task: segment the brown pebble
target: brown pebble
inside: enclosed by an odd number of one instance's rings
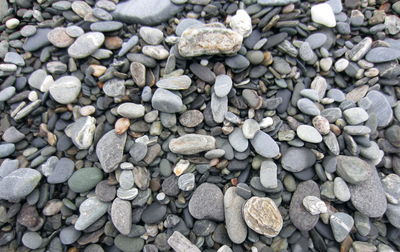
[[[30,228],[35,227],[39,222],[39,216],[36,208],[27,204],[25,204],[21,209],[19,213],[17,218],[17,222],[23,226]]]
[[[116,121],[115,126],[115,131],[117,134],[121,134],[125,133],[128,129],[130,125],[130,120],[127,118],[120,118]]]
[[[107,68],[105,66],[99,65],[90,65],[90,67],[93,71],[92,75],[96,77],[99,77],[104,74]]]
[[[268,66],[272,64],[273,62],[273,58],[271,52],[267,51],[265,52],[264,53],[264,59],[262,63],[263,65]]]
[[[341,134],[341,130],[337,125],[331,124],[330,125],[330,130],[337,136],[339,136]]]
[[[349,236],[347,236],[344,241],[343,240],[340,246],[340,252],[348,252],[350,249],[353,242],[352,238]]]
[[[313,126],[317,129],[320,134],[325,135],[329,134],[330,130],[330,125],[328,120],[324,117],[319,115],[320,116],[315,116],[312,121]]]
[[[113,37],[106,37],[105,42],[105,47],[108,49],[113,50],[121,48],[123,41],[120,37],[115,36]]]

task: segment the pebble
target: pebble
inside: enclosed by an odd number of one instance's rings
[[[282,6],[290,4],[291,3],[295,3],[300,1],[298,0],[258,0],[257,3],[264,6]]]
[[[111,130],[102,136],[102,137],[97,144],[96,149],[96,153],[99,160],[102,168],[104,172],[109,173],[113,171],[117,168],[123,157],[123,152],[125,145],[127,134],[126,133],[119,135],[114,132],[116,131]]]
[[[30,249],[39,249],[42,244],[43,240],[41,236],[36,232],[26,232],[22,237],[22,241],[23,245]]]
[[[86,192],[94,188],[97,184],[97,183],[101,181],[103,177],[103,175],[100,169],[93,167],[90,167],[86,168],[82,168],[74,172],[72,175],[68,180],[68,185],[71,190],[77,193],[81,193]]]
[[[78,37],[74,42],[68,49],[68,53],[72,58],[79,59],[85,58],[92,54],[97,50],[97,48],[98,50],[105,40],[105,37],[103,33],[99,32],[88,32]]]
[[[277,165],[271,160],[266,160],[261,163],[260,174],[260,181],[263,187],[270,189],[276,188],[278,187],[277,170]]]
[[[24,44],[23,45],[23,49],[26,51],[32,52],[37,50],[41,48],[50,44],[50,42],[47,38],[47,34],[51,31],[51,29],[45,28],[40,28],[42,29],[37,29],[37,32],[33,35],[27,38]]]
[[[363,160],[357,157],[345,156],[341,155],[337,157],[337,168],[336,172],[347,182],[353,184],[358,184],[367,180],[371,175],[371,168],[369,164]]]
[[[95,190],[96,195],[99,199],[100,200],[106,202],[110,202],[115,199],[116,193],[116,187],[108,184],[109,183],[105,180],[101,181],[102,182],[97,183]]]
[[[4,102],[8,100],[13,96],[14,96],[14,95],[16,91],[15,87],[11,86],[9,87],[8,87],[0,91],[0,102]]]
[[[306,196],[305,198],[304,196],[303,202],[302,202],[305,209],[312,215],[318,215],[322,213],[326,213],[328,210],[326,205],[322,200],[317,197],[313,196]]]
[[[364,122],[368,120],[369,117],[367,112],[362,108],[357,107],[355,108],[351,108],[344,111],[343,110],[343,114],[346,120],[349,124],[356,125]]]
[[[322,137],[318,130],[311,126],[307,125],[300,125],[297,129],[296,131],[297,135],[301,140],[311,143],[318,143],[322,142]]]
[[[383,47],[376,47],[372,49],[365,55],[365,59],[370,62],[373,63],[378,63],[387,62],[393,60],[394,60],[400,57],[400,50],[395,49],[391,48]]]
[[[74,225],[75,229],[79,231],[85,230],[86,229],[91,225],[94,223],[106,213],[108,208],[108,204],[101,201],[95,196],[96,197],[92,197],[88,198],[84,201],[83,201],[79,207],[79,216]]]
[[[42,176],[38,171],[30,168],[20,168],[13,171],[4,177],[0,181],[0,198],[10,201],[18,201],[24,198],[30,194],[36,187],[41,180]]]
[[[334,180],[334,193],[336,198],[343,202],[346,202],[350,200],[351,195],[348,187],[345,181],[340,177],[336,177]]]
[[[190,191],[194,189],[195,187],[195,175],[192,173],[187,173],[180,176],[179,175],[178,182],[178,186],[180,190],[185,191]]]
[[[224,221],[224,211],[223,194],[219,188],[216,185],[208,183],[203,183],[195,190],[189,202],[188,208],[190,213],[194,218],[199,219],[207,219],[217,221]]]
[[[122,251],[128,251],[137,252],[142,251],[142,249],[144,246],[144,240],[141,238],[137,237],[133,238],[119,234],[119,235],[116,236],[114,240],[114,243],[117,248],[118,249]]]
[[[189,88],[192,82],[189,76],[185,75],[181,75],[183,76],[174,77],[170,77],[161,79],[156,83],[157,87],[170,90],[185,90]]]
[[[211,136],[195,134],[186,134],[186,135],[176,138],[172,139],[169,144],[169,149],[174,153],[185,155],[189,155],[196,154],[201,152],[210,150],[215,148],[215,138]]]
[[[5,142],[10,143],[17,143],[24,139],[25,137],[25,135],[19,131],[13,126],[11,127],[6,129],[4,132],[2,137]]]
[[[75,122],[67,126],[65,130],[65,134],[70,138],[77,148],[83,150],[83,149],[87,149],[92,145],[96,127],[96,120],[94,117],[86,116],[85,116],[80,118]]]
[[[293,195],[290,203],[289,214],[290,219],[295,227],[302,231],[308,231],[312,229],[318,222],[319,216],[310,214],[303,206],[303,201],[306,196],[314,196],[318,198],[320,197],[320,194],[318,184],[311,180],[299,183]]]
[[[56,27],[47,34],[47,37],[51,44],[52,44],[55,46],[60,48],[64,48],[68,47],[73,44],[74,40],[74,38],[68,35],[66,31],[67,29],[63,27]]]
[[[161,45],[147,45],[142,48],[142,50],[143,54],[157,60],[163,60],[168,58],[169,54],[169,52]]]
[[[121,22],[115,21],[100,21],[102,22],[97,22],[93,23],[90,25],[90,29],[95,32],[110,32],[115,31],[121,29],[123,25]]]
[[[233,187],[229,187],[225,193],[224,198],[224,210],[226,227],[228,235],[231,241],[237,244],[240,244],[246,240],[247,234],[247,227],[245,222],[242,216],[242,210],[245,200],[237,194],[237,188]]]
[[[182,111],[183,107],[182,99],[177,95],[172,92],[162,88],[157,88],[152,97],[151,102],[153,108],[158,110],[162,112],[171,113],[176,113]]]
[[[15,52],[7,52],[4,58],[4,62],[14,64],[18,66],[25,66],[25,62],[22,56],[19,54]]]
[[[76,230],[75,229],[73,226],[67,226],[61,230],[59,237],[61,242],[66,245],[70,245],[74,243],[78,240],[81,235],[81,232]]]
[[[204,118],[204,114],[197,110],[188,110],[181,114],[180,118],[179,116],[179,121],[183,126],[191,128],[195,127],[199,125],[203,122]]]
[[[325,3],[320,3],[322,4],[317,4],[312,6],[311,9],[311,15],[312,21],[316,23],[321,24],[327,27],[335,27],[336,25],[336,20],[332,8],[329,4]]]
[[[262,131],[258,131],[255,135],[253,139],[250,140],[252,146],[257,153],[262,156],[266,158],[273,158],[277,156],[279,154],[280,150],[278,145],[271,136],[270,136],[266,133]]]
[[[338,212],[330,216],[330,224],[336,241],[338,242],[342,242],[347,236],[351,230],[354,224],[354,222],[353,218],[349,215],[345,213],[341,212]]]
[[[112,97],[116,97],[121,96],[125,94],[125,89],[124,80],[112,79],[104,83],[103,90],[106,95]]]
[[[150,27],[142,26],[139,31],[140,37],[148,44],[152,45],[156,45],[161,43],[163,39],[163,32],[158,29]]]
[[[258,197],[254,196],[247,200],[243,207],[243,217],[248,227],[254,231],[267,237],[272,238],[278,235],[282,228],[283,224],[283,220],[278,208],[273,200],[267,197]]]
[[[384,188],[386,196],[389,202],[393,204],[399,204],[400,186],[400,178],[398,175],[394,174],[390,174],[381,180],[383,188]]]
[[[305,40],[313,50],[321,47],[324,45],[328,38],[327,37],[324,33],[314,33],[309,36],[308,36],[306,40]]]
[[[115,227],[120,233],[124,235],[128,235],[130,233],[132,225],[132,208],[130,202],[116,198],[113,202],[111,208],[111,219]]]
[[[7,28],[12,30],[13,29],[17,28],[20,23],[20,21],[19,20],[15,18],[12,18],[10,19],[5,22],[5,24]]]
[[[68,104],[74,102],[78,96],[81,90],[81,81],[77,78],[74,76],[65,76],[56,80],[53,85],[50,86],[49,91],[53,99],[62,104]]]
[[[239,152],[244,152],[248,147],[249,143],[247,139],[245,137],[241,128],[235,128],[235,130],[228,136],[229,142],[233,149]]]
[[[134,119],[139,118],[144,116],[145,112],[145,108],[143,105],[139,104],[132,103],[126,102],[128,103],[124,103],[118,106],[117,111],[118,114],[122,116],[130,119]]]
[[[74,162],[70,159],[66,158],[60,158],[62,159],[58,160],[54,168],[54,169],[47,178],[47,182],[50,184],[57,184],[66,182],[71,176],[73,173],[75,166]]]
[[[243,124],[242,127],[243,136],[248,139],[253,139],[256,133],[260,130],[260,126],[257,121],[256,121],[253,119],[246,119]]]
[[[213,92],[211,95],[211,104],[210,102],[212,116],[213,120],[218,123],[222,123],[224,121],[225,117],[225,115],[228,111],[228,98],[227,96],[223,97],[219,97]]]
[[[393,118],[393,111],[388,101],[384,95],[381,92],[373,90],[369,92],[368,93],[366,97],[371,101],[371,105],[369,109],[368,108],[368,113],[370,116],[373,112],[377,118],[377,126],[380,127],[385,127],[389,125]]]
[[[215,80],[214,89],[216,96],[220,97],[224,97],[228,95],[232,87],[232,79],[227,75],[218,75]]]
[[[288,171],[293,172],[299,172],[304,170],[314,165],[316,161],[316,157],[312,151],[306,148],[291,147],[284,153],[283,154],[281,162],[283,168]]]
[[[230,20],[230,24],[229,24],[233,31],[237,32],[245,38],[249,36],[251,34],[252,30],[252,25],[251,18],[245,10],[238,9],[236,13]]]
[[[178,231],[174,231],[172,235],[168,238],[168,245],[169,245],[175,250],[173,251],[180,252],[190,251],[193,252],[200,252],[201,250],[193,244],[192,244],[190,240],[188,239]]]
[[[306,98],[302,98],[297,101],[297,106],[301,112],[311,116],[317,116],[321,113],[317,106],[310,100]]]
[[[178,49],[181,56],[187,57],[191,57],[204,55],[225,54],[231,54],[235,53],[239,50],[242,43],[243,39],[242,35],[229,29],[221,27],[206,25],[202,26],[193,26],[186,29],[182,34],[178,44]]]

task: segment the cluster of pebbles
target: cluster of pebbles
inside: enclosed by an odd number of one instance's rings
[[[227,252],[316,251],[390,252],[400,250],[400,64],[400,2],[395,0],[330,0],[326,2],[291,0],[120,0],[35,0],[0,0],[0,7],[0,142],[0,251],[100,252],[105,251],[169,251],[186,252],[209,251]]]

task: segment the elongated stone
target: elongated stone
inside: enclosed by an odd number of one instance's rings
[[[176,138],[175,138],[170,141],[169,146],[170,150],[175,153],[179,154],[188,155],[196,154],[201,152],[206,151],[213,149],[215,149],[215,138],[211,136],[196,134],[189,134]]]
[[[108,204],[101,201],[96,197],[92,197],[87,199],[80,205],[79,210],[80,214],[75,224],[75,229],[78,230],[84,230],[96,221],[107,212],[108,206]]]
[[[191,80],[189,76],[185,75],[181,75],[183,76],[164,78],[159,80],[156,84],[157,87],[172,90],[185,90],[189,88],[191,84]]]
[[[132,222],[132,208],[130,202],[116,198],[113,202],[111,208],[111,216],[113,224],[121,234],[126,235],[128,235],[131,230]]]
[[[236,187],[231,187],[225,192],[224,199],[224,208],[226,228],[228,233],[229,238],[235,243],[240,244],[246,240],[247,234],[247,227],[242,216],[242,208],[245,200],[236,193]]]
[[[111,130],[102,137],[97,144],[96,151],[97,157],[98,157],[103,170],[107,173],[114,171],[122,160],[123,152],[125,145],[127,134],[125,133],[120,135],[116,134],[114,130]]]

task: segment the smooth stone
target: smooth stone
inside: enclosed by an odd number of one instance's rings
[[[311,49],[315,49],[319,48],[323,46],[327,40],[327,36],[323,33],[314,33],[307,37],[308,38],[304,41],[306,42],[310,45]]]
[[[284,59],[280,57],[274,57],[273,60],[273,68],[281,74],[284,75],[289,74],[291,72],[291,68],[288,62]]]
[[[222,123],[224,120],[225,119],[225,115],[228,111],[228,97],[226,96],[222,97],[218,97],[215,93],[216,92],[212,92],[211,97],[211,104],[210,102],[212,116],[214,121],[218,123]]]
[[[68,226],[63,228],[62,228],[59,236],[60,238],[61,243],[65,245],[69,245],[72,244],[78,240],[81,235],[81,232],[77,230],[72,226]]]
[[[311,126],[307,125],[300,125],[297,129],[296,131],[297,135],[301,140],[311,143],[318,143],[322,142],[322,137],[318,130]]]
[[[303,42],[299,49],[299,54],[300,58],[308,64],[313,64],[317,61],[317,57],[313,50],[308,42]]]
[[[156,45],[161,43],[163,39],[163,32],[158,29],[155,28],[142,26],[139,31],[139,33],[142,39],[148,44],[152,45]]]
[[[335,27],[336,25],[336,21],[332,7],[329,4],[325,3],[320,3],[322,4],[317,4],[312,6],[311,9],[311,17],[312,21],[316,23],[321,24],[327,27]]]
[[[0,199],[4,199],[10,201],[19,201],[27,196],[35,189],[42,177],[42,175],[36,170],[29,168],[19,168],[10,173],[6,176],[0,180]]]
[[[117,111],[118,114],[126,118],[131,119],[136,119],[144,116],[145,112],[145,107],[143,106],[144,105],[127,102],[128,103],[124,103],[118,106]]]
[[[244,152],[248,147],[249,143],[247,139],[244,136],[241,128],[235,128],[235,130],[228,136],[229,142],[233,148],[234,149],[239,152]]]
[[[210,150],[215,148],[216,141],[214,137],[205,135],[195,134],[187,134],[177,138],[173,138],[169,143],[169,149],[174,153],[178,154],[189,155],[196,154],[201,152]]]
[[[129,0],[117,4],[115,9],[112,13],[114,19],[122,21],[131,24],[137,23],[147,25],[156,25],[161,23],[167,20],[172,17],[176,14],[181,10],[183,6],[175,5],[169,0]]]
[[[119,234],[115,237],[114,241],[115,247],[121,251],[128,252],[138,252],[143,251],[144,244],[144,240],[143,239],[138,237],[132,238],[128,236],[125,236],[121,234]]]
[[[74,42],[68,49],[68,53],[70,57],[77,59],[80,59],[85,58],[93,54],[103,43],[105,39],[105,37],[103,33],[97,32],[88,32],[78,37]]]
[[[36,232],[27,232],[22,236],[22,240],[23,245],[30,249],[38,249],[41,245],[43,241],[42,237]]]
[[[124,81],[122,80],[116,79],[112,79],[105,82],[103,87],[103,91],[107,96],[114,97],[123,96],[125,93],[125,88]]]
[[[133,188],[129,189],[118,188],[117,193],[117,197],[123,200],[132,200],[136,198],[139,194],[139,190],[137,188]]]
[[[371,171],[372,171],[370,164],[369,164],[363,160],[357,157],[341,155],[337,157],[337,167],[336,171],[340,177],[341,176],[346,182],[353,184],[358,184],[362,182],[367,180],[371,175]]]
[[[308,115],[313,116],[317,116],[321,113],[317,106],[310,100],[306,98],[300,98],[297,102],[297,106],[300,111]]]
[[[179,23],[176,27],[175,31],[176,35],[181,36],[182,34],[187,28],[195,26],[201,26],[205,24],[201,22],[196,19],[190,18],[184,18],[179,20]]]
[[[154,224],[160,222],[164,217],[167,211],[167,207],[164,205],[159,204],[161,203],[155,202],[145,208],[141,217],[142,221],[147,224]]]
[[[0,178],[4,178],[5,177],[12,172],[18,169],[19,165],[19,162],[16,158],[15,160],[9,159],[4,159],[4,160],[0,166]]]
[[[400,126],[398,125],[393,125],[391,126],[385,130],[385,136],[388,141],[394,146],[396,147],[400,147]],[[3,134],[3,138],[4,140],[4,136]]]
[[[213,72],[207,67],[197,63],[191,63],[189,67],[192,73],[202,80],[209,83],[214,83],[216,77],[214,72]]]
[[[237,188],[233,187],[229,187],[225,193],[224,198],[224,206],[225,222],[228,235],[231,241],[237,244],[241,244],[246,240],[247,234],[247,227],[245,222],[242,216],[242,208],[245,202],[245,200],[237,194]]]
[[[367,112],[362,108],[358,107],[356,107],[354,108],[346,109],[343,113],[343,115],[348,123],[354,125],[356,125],[364,122],[368,120],[369,116]]]
[[[195,185],[195,175],[192,173],[187,173],[180,176],[179,175],[178,182],[178,186],[180,190],[185,191],[190,191],[194,189]]]
[[[52,173],[48,176],[47,177],[47,182],[50,184],[57,184],[66,182],[70,177],[73,173],[75,166],[74,162],[71,159],[67,158],[61,158],[56,164]]]
[[[64,104],[68,104],[74,102],[78,96],[81,90],[81,82],[77,77],[73,76],[65,76],[56,80],[53,85],[51,85],[49,89],[51,97],[59,103]]]
[[[0,91],[0,102],[4,102],[8,100],[13,96],[14,96],[14,95],[16,91],[15,87],[11,86],[10,87],[4,88],[4,89]]]
[[[48,28],[40,28],[42,29],[37,29],[37,31],[34,35],[27,38],[24,43],[22,48],[26,51],[31,52],[35,51],[48,45],[51,44],[47,37],[48,33],[52,30]]]
[[[45,70],[41,69],[37,69],[29,76],[28,83],[31,87],[35,88],[40,90],[43,83],[47,76],[47,74]]]
[[[340,177],[336,177],[334,180],[334,193],[336,198],[343,202],[345,202],[349,201],[351,196],[350,191],[345,181]]]
[[[142,63],[136,62],[132,62],[130,66],[130,70],[132,78],[137,86],[142,87],[144,87],[146,83],[146,67]]]
[[[373,63],[381,63],[391,61],[399,58],[400,56],[400,50],[386,47],[376,47],[372,49],[365,55],[365,59],[370,62]]]
[[[378,91],[373,90],[369,92],[368,93],[366,97],[371,101],[371,105],[369,109],[368,110],[368,114],[374,113],[377,117],[378,128],[379,127],[384,127],[388,126],[391,122],[393,118],[393,111],[387,99],[382,93]]]
[[[123,153],[127,136],[126,133],[120,135],[116,134],[114,130],[111,130],[102,136],[102,137],[97,144],[96,149],[96,154],[100,162],[102,169],[107,173],[114,171],[122,160],[123,156]]]
[[[151,103],[153,108],[162,112],[171,113],[176,113],[182,111],[183,107],[183,103],[181,98],[177,95],[172,92],[162,88],[157,88],[152,97]]]
[[[214,86],[213,86],[215,94],[219,97],[223,97],[227,96],[230,91],[232,87],[232,79],[227,75],[221,74],[223,75],[219,75],[216,77]]]
[[[5,142],[10,143],[17,143],[24,139],[25,137],[25,135],[18,130],[13,126],[11,127],[6,129],[3,134],[2,137]]]
[[[202,123],[204,119],[204,117],[203,113],[198,110],[188,110],[181,114],[180,118],[179,116],[179,121],[183,126],[191,128],[195,127]]]
[[[266,158],[272,158],[276,157],[279,153],[280,152],[278,144],[276,143],[274,139],[266,133],[262,131],[259,131],[255,134],[254,138],[250,140],[251,144],[256,152],[260,155]]]
[[[387,208],[387,202],[383,188],[377,172],[375,168],[374,168],[371,175],[367,180],[363,182],[356,185],[348,185],[351,193],[351,201],[354,207],[362,214],[372,218],[376,218],[382,216],[385,212]]]
[[[134,185],[134,176],[131,170],[122,170],[121,174],[120,172],[119,180],[120,188],[125,189],[131,189]]]
[[[10,155],[15,151],[15,145],[12,143],[7,143],[3,144],[0,144],[0,158],[8,157]]]
[[[342,212],[338,212],[333,214],[330,216],[330,223],[333,233],[334,237],[337,242],[342,242],[347,236],[351,230],[354,224],[354,220],[353,219],[350,215]]]
[[[146,144],[138,142],[137,142],[133,144],[129,152],[129,153],[135,162],[138,162],[144,159],[147,153],[148,149]]]
[[[383,188],[384,188],[388,201],[393,204],[399,204],[400,202],[400,176],[397,175],[392,173],[392,174],[387,175],[386,177],[381,180]]]
[[[96,185],[95,192],[96,196],[102,201],[106,202],[110,202],[113,200],[114,200],[116,193],[116,187],[112,185],[109,185],[107,180],[103,180]]]
[[[7,52],[4,58],[4,62],[14,64],[18,66],[25,66],[25,62],[23,57],[19,54],[15,52]]]
[[[282,6],[287,5],[292,3],[296,3],[300,1],[301,0],[259,0],[256,2],[260,5],[265,6]]]
[[[169,52],[161,45],[147,45],[142,48],[142,50],[143,54],[157,60],[163,60],[168,58],[169,54]]]
[[[112,222],[115,227],[120,233],[124,235],[128,235],[130,233],[132,225],[132,207],[130,202],[116,198],[113,202],[111,208],[111,218]]]
[[[167,241],[170,246],[177,252],[184,252],[188,251],[193,252],[201,252],[201,250],[188,239],[182,234],[178,231],[174,231],[172,235],[169,237]]]
[[[243,69],[247,68],[250,64],[250,61],[244,56],[239,54],[234,56],[226,58],[225,60],[225,64],[229,67],[233,69]]]
[[[224,215],[223,194],[220,188],[213,184],[207,183],[203,183],[195,190],[189,202],[188,208],[190,213],[194,218],[199,219],[206,219],[218,221],[224,221]]]
[[[385,214],[391,225],[392,224],[394,227],[399,228],[400,228],[400,205],[389,204],[387,205],[387,209],[385,213]]]
[[[311,196],[320,197],[320,193],[319,189],[318,184],[311,180],[299,183],[293,195],[290,203],[289,212],[289,216],[291,221],[296,228],[302,231],[308,231],[312,229],[317,223],[320,215],[311,215],[303,206],[303,199],[307,196]]]
[[[243,207],[243,217],[248,227],[254,231],[267,237],[272,238],[278,235],[282,228],[283,224],[283,220],[278,208],[273,200],[267,197],[257,197],[255,196],[246,201]]]
[[[263,187],[267,188],[268,189],[273,188],[277,188],[278,187],[277,174],[277,165],[271,160],[266,160],[261,163],[260,174],[260,181]]]
[[[302,201],[304,207],[310,214],[314,215],[318,215],[322,213],[326,213],[328,210],[326,205],[320,198],[313,196],[307,196],[303,199],[303,203]]]
[[[73,123],[67,126],[65,130],[65,134],[72,139],[72,141],[78,149],[87,149],[92,145],[95,131],[96,127],[96,120],[94,117],[86,116],[80,118]]]
[[[246,119],[243,124],[242,127],[242,131],[245,138],[249,139],[253,139],[256,133],[260,130],[260,126],[258,122],[253,119]]]
[[[80,231],[84,230],[94,223],[106,213],[108,208],[109,204],[105,203],[101,201],[95,196],[96,197],[91,197],[82,202],[80,206],[79,207],[79,213],[80,213],[78,218],[76,221],[74,226],[76,230]]]
[[[316,161],[316,157],[314,153],[310,150],[306,148],[290,147],[283,155],[281,162],[283,168],[288,171],[293,172],[299,172],[314,165]]]
[[[95,32],[110,32],[114,31],[119,30],[123,27],[123,23],[116,21],[99,21],[101,22],[96,22],[91,24],[90,27],[91,30]]]
[[[94,188],[97,184],[97,183],[101,181],[103,177],[103,173],[100,169],[93,167],[89,167],[91,168],[82,168],[74,172],[72,175],[68,180],[68,185],[71,190],[77,193],[81,193],[86,192]]]
[[[212,23],[208,25],[198,26],[193,26],[188,28],[183,32],[179,41],[178,46],[179,54],[185,57],[192,57],[204,55],[225,54],[233,54],[237,52],[240,48],[243,40],[243,37],[238,33],[226,28],[215,26],[214,27]]]
[[[67,34],[66,29],[67,28],[61,27],[56,27],[47,34],[47,37],[50,42],[50,43],[59,48],[65,48],[70,46],[74,42],[74,38],[73,38]]]
[[[185,90],[189,88],[192,82],[189,76],[185,75],[181,75],[183,76],[172,77],[164,78],[159,80],[156,84],[157,87],[166,89],[171,90]]]

